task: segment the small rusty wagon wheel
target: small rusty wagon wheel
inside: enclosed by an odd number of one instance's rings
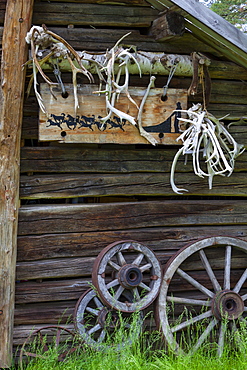
[[[75,352],[78,346],[74,346],[75,333],[65,327],[54,325],[49,326],[45,326],[31,332],[23,344],[20,351],[20,356],[19,361],[21,370],[23,369],[23,364],[29,360],[34,358],[38,359],[40,358],[42,359],[49,358],[50,354],[50,349],[56,349],[57,353],[57,361],[63,361],[66,357]]]
[[[231,339],[238,346],[241,335],[241,327],[246,327],[247,302],[247,242],[239,239],[228,237],[210,237],[196,242],[181,249],[169,260],[166,266],[158,300],[156,306],[156,323],[161,330],[170,349],[176,353],[184,353],[184,350],[193,353],[200,348],[209,344],[210,348],[214,348],[220,357]]]
[[[104,304],[123,312],[133,312],[144,309],[152,303],[157,296],[159,292],[161,281],[161,267],[153,251],[147,247],[135,241],[119,241],[111,244],[102,250],[96,259],[93,267],[92,280],[93,284],[96,288]]]
[[[130,314],[125,314],[125,316],[119,311],[111,309],[103,304],[93,289],[88,289],[79,299],[76,306],[74,314],[74,322],[76,331],[84,342],[92,348],[98,350],[103,351],[110,347],[114,346],[113,340],[117,330],[120,330],[124,329],[125,333],[124,339],[128,342],[118,343],[117,342],[116,349],[122,348],[126,343],[130,344],[139,337],[142,331],[143,321],[143,316],[140,312],[134,323],[135,327],[131,327]]]

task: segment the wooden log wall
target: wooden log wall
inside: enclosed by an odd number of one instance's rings
[[[176,184],[189,190],[188,194],[180,196],[172,192],[169,182],[171,164],[177,148],[171,146],[155,147],[148,145],[114,145],[78,144],[66,145],[50,142],[38,142],[38,107],[34,94],[25,101],[22,133],[19,224],[18,235],[16,299],[14,337],[14,345],[22,344],[31,328],[51,324],[70,324],[77,298],[90,286],[93,262],[100,251],[110,243],[118,240],[131,239],[141,242],[154,250],[163,266],[172,255],[188,242],[193,242],[200,238],[218,235],[237,237],[247,240],[247,216],[246,152],[237,159],[234,173],[229,177],[215,176],[212,190],[208,189],[207,179],[200,179],[193,174],[191,160],[185,166],[182,157],[177,164]],[[187,54],[196,50],[211,58],[209,70],[212,80],[212,90],[209,111],[219,118],[228,115],[225,119],[226,123],[236,121],[229,130],[237,141],[247,146],[247,70],[224,59],[221,54],[186,32],[181,37],[162,43],[155,42],[149,32],[152,21],[158,17],[158,11],[152,8],[143,0],[116,0],[113,5],[107,5],[107,1],[82,0],[66,1],[44,1],[35,1],[33,24],[40,25],[44,23],[52,30],[65,38],[76,50],[103,51],[112,46],[122,35],[132,30],[127,43],[136,45],[140,50]],[[174,77],[169,86],[176,88],[189,88],[192,79]],[[131,76],[131,84],[147,86],[148,76],[141,80],[135,76]],[[157,76],[156,87],[164,86],[168,76]],[[1,34],[3,26],[4,2],[0,3],[0,14]],[[202,100],[202,95],[189,97],[189,105]],[[64,73],[64,81],[70,81],[71,75]]]

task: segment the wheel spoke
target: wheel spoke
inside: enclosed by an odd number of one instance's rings
[[[178,267],[177,272],[178,274],[190,283],[195,287],[205,294],[206,295],[212,298],[214,297],[214,293],[209,290],[193,278],[185,272],[179,268]]]
[[[201,251],[199,252],[201,260],[204,266],[211,281],[214,289],[215,291],[216,292],[222,289],[221,288],[221,287],[217,280],[213,271],[210,265],[206,255],[204,251],[203,250],[199,250]]]
[[[120,296],[124,290],[125,288],[120,285],[115,294],[114,295],[114,299],[118,300]]]
[[[109,265],[114,269],[117,271],[119,271],[121,267],[121,266],[118,265],[114,262],[110,260],[107,262],[108,264]]]
[[[97,342],[101,343],[104,339],[106,334],[106,331],[103,329],[100,334],[97,340]]]
[[[140,296],[137,288],[134,288],[133,291],[134,301],[139,301],[140,300]]]
[[[202,334],[199,338],[197,342],[193,348],[191,352],[192,353],[196,352],[198,349],[202,344],[208,336],[214,327],[218,322],[218,320],[214,318],[209,324]]]
[[[176,332],[182,329],[195,323],[211,316],[212,316],[212,311],[210,310],[206,312],[192,318],[181,323],[182,324],[177,325],[172,328],[171,329],[172,333]]]
[[[245,281],[246,281],[247,277],[247,267],[246,269],[240,278],[233,290],[234,292],[239,293],[240,290]]]
[[[224,279],[224,289],[230,289],[230,278],[231,260],[231,247],[229,244],[226,248],[225,255],[225,262]]]
[[[233,335],[233,337],[235,341],[238,346],[242,345],[242,342],[240,338],[241,338],[240,335],[240,334],[235,322],[233,320],[231,323],[231,328]]]
[[[244,302],[247,298],[247,294],[245,294],[242,296],[241,297]]]
[[[140,270],[143,272],[151,268],[152,266],[152,264],[150,263],[147,264],[140,267]]]
[[[117,258],[118,262],[120,265],[121,266],[125,265],[126,263],[126,261],[122,253],[123,252],[118,252],[117,254]]]
[[[102,303],[96,295],[93,299],[95,303],[98,308],[103,308],[104,307]]]
[[[226,329],[227,327],[225,322],[224,324],[223,320],[220,325],[219,336],[218,343],[218,347],[217,352],[219,357],[221,357],[223,353],[225,337]]]
[[[206,300],[189,299],[177,297],[171,296],[167,296],[167,301],[175,303],[184,304],[194,305],[205,306],[211,306],[211,302],[209,300],[205,301]]]
[[[119,283],[118,279],[114,279],[113,281],[109,282],[106,286],[107,289],[109,289],[113,287],[114,287],[119,284]]]
[[[88,335],[90,335],[94,333],[102,328],[100,324],[96,324],[95,326],[91,328],[88,332]]]
[[[56,346],[57,347],[59,345],[60,341],[61,330],[60,327],[57,331],[56,338],[56,342],[55,340]]]
[[[86,311],[94,315],[94,316],[98,316],[99,312],[99,310],[89,307],[86,307]]]
[[[140,253],[132,263],[133,264],[139,266],[143,259],[144,255],[143,253]]]
[[[149,291],[151,291],[151,288],[147,286],[147,285],[142,282],[139,284],[139,287],[141,287],[146,290]]]

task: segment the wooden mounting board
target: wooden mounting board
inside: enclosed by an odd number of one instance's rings
[[[68,94],[67,98],[62,97],[60,88],[52,88],[56,98],[55,100],[46,84],[41,84],[40,89],[43,100],[47,111],[47,115],[40,111],[39,128],[39,141],[57,141],[69,143],[102,143],[135,144],[149,144],[149,142],[139,134],[138,128],[127,121],[120,122],[118,117],[113,114],[110,119],[103,127],[99,118],[106,116],[105,99],[105,95],[94,94],[93,92],[98,90],[98,86],[94,85],[78,85],[77,92],[78,90],[79,107],[75,115],[73,88],[73,84],[66,84],[65,87]],[[161,97],[163,92],[162,88],[152,88],[143,109],[142,124],[146,131],[156,138],[159,144],[177,144],[176,138],[179,136],[178,125],[178,118],[182,116],[180,112],[173,112],[177,109],[187,109],[187,90],[183,89],[167,89],[167,101],[162,101]],[[126,95],[121,94],[119,99],[115,105],[116,108],[136,118],[138,111],[135,105],[128,99]],[[147,88],[131,87],[129,90],[131,96],[139,106]]]

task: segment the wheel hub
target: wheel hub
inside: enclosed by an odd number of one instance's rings
[[[118,326],[119,322],[119,318],[118,314],[114,311],[106,308],[107,307],[105,307],[100,310],[98,317],[98,322],[102,328],[107,328],[114,329]]]
[[[217,319],[221,320],[225,318],[229,320],[234,320],[241,316],[244,310],[244,303],[240,295],[230,290],[224,290],[216,293],[215,297],[213,298],[212,305],[212,311],[214,315]]]
[[[127,264],[123,266],[122,266],[118,273],[118,280],[122,287],[123,287],[127,289],[133,289],[133,288],[138,286],[142,281],[143,277],[142,273],[139,267],[136,266],[131,264]]]

